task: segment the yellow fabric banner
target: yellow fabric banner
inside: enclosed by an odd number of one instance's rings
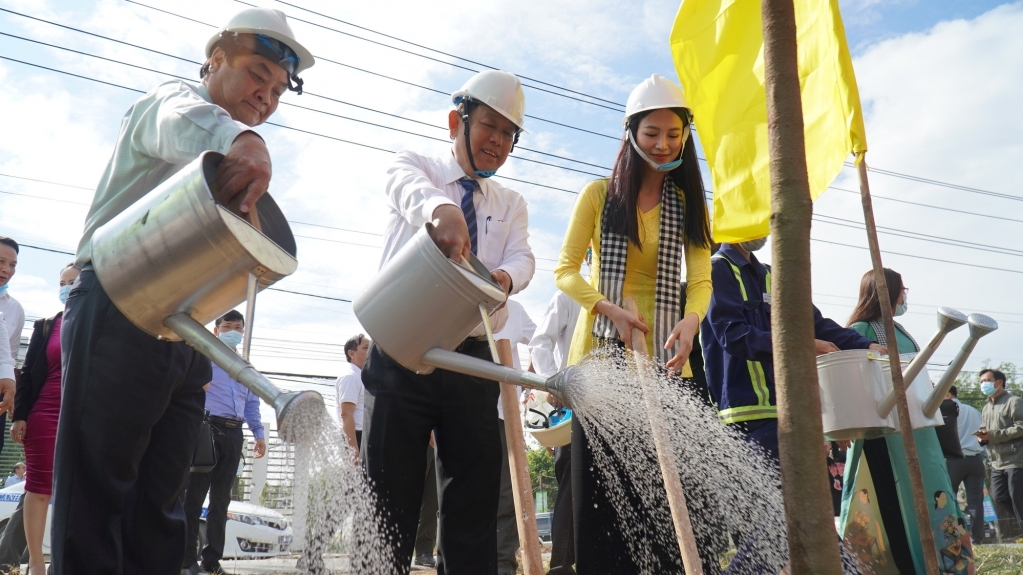
[[[711,170],[713,189],[713,235],[715,241],[733,243],[765,236],[769,232],[770,184],[761,9],[760,0],[683,0],[669,39],[676,69],[694,114],[694,122]],[[851,153],[866,152],[866,140],[859,94],[837,0],[794,0],[797,29],[798,58],[811,198],[815,199],[830,185]]]

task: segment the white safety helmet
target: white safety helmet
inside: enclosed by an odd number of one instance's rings
[[[571,442],[571,425],[572,411],[566,408],[555,409],[547,402],[547,392],[532,391],[529,395],[525,405],[524,421],[525,427],[542,446],[549,447],[561,447]]]
[[[669,171],[681,165],[681,151],[678,159],[667,164],[657,164],[643,152],[635,142],[635,136],[629,128],[629,121],[636,114],[647,111],[666,108],[671,109],[681,108],[685,110],[688,118],[682,134],[683,148],[690,134],[692,119],[692,113],[682,88],[674,82],[655,73],[649,78],[640,83],[631,93],[627,101],[623,123],[632,146],[642,158],[659,171]]]
[[[229,22],[209,39],[206,46],[206,58],[210,57],[216,43],[223,38],[239,34],[252,34],[257,36],[256,52],[261,55],[276,62],[289,73],[289,88],[301,94],[303,81],[297,75],[315,65],[315,60],[311,52],[298,42],[282,11],[264,8],[247,8],[234,15]],[[297,88],[290,86],[291,81],[295,82]]]
[[[472,77],[457,91],[452,94],[452,102],[456,105],[468,98],[487,105],[502,115],[522,130],[524,125],[525,109],[525,98],[521,82],[514,74],[505,71],[495,70],[488,70],[476,74]]]

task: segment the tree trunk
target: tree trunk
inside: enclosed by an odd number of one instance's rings
[[[815,355],[810,266],[810,235],[812,208],[806,163],[803,120],[797,58],[795,11],[792,0],[763,0],[762,7],[772,206],[770,227],[773,241],[772,326],[775,382],[778,406],[779,442],[784,505],[787,519],[790,572],[794,575],[840,575],[842,570],[830,496],[827,488],[824,443]]]

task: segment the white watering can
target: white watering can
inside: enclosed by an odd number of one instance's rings
[[[438,368],[496,381],[550,392],[563,399],[563,386],[572,367],[546,378],[452,351],[483,321],[492,347],[494,345],[489,316],[505,302],[506,296],[502,288],[490,278],[490,273],[474,255],[466,262],[456,262],[446,257],[435,244],[424,227],[384,266],[353,305],[356,316],[376,345],[402,366],[418,374],[427,374]]]
[[[265,193],[255,205],[256,226],[219,203],[211,187],[223,155],[209,150],[95,231],[92,241],[93,264],[98,280],[116,307],[135,325],[152,336],[173,341],[184,340],[276,409],[279,433],[284,440],[293,441],[297,430],[289,423],[303,419],[302,433],[314,432],[323,411],[323,398],[314,391],[282,392],[247,362],[256,292],[293,273],[297,267],[295,240],[284,216],[270,195]],[[203,326],[248,299],[243,360]]]

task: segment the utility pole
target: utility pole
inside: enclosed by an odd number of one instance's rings
[[[787,522],[791,575],[841,575],[842,569],[830,498],[825,479],[826,463],[815,353],[811,285],[810,237],[812,208],[806,161],[803,116],[798,68],[795,12],[792,0],[762,0],[762,15],[772,204],[770,227],[772,238],[772,334],[783,496]]]

